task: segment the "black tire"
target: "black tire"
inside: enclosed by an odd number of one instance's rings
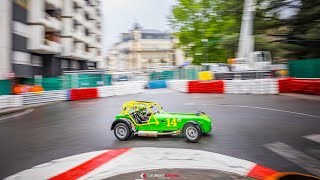
[[[188,124],[184,127],[184,129],[183,133],[186,138],[187,141],[190,142],[194,143],[198,142],[201,138],[203,133],[202,132],[199,126],[194,124],[190,124],[192,123]]]
[[[116,123],[114,130],[114,134],[117,139],[121,141],[125,141],[129,139],[130,138],[132,134],[130,130],[130,129],[127,124],[123,123],[118,123],[117,125]]]

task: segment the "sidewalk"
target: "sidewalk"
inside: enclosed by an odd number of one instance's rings
[[[34,108],[46,105],[48,105],[60,102],[62,101],[56,101],[54,102],[41,103],[37,104],[27,105],[19,107],[11,108],[0,109],[0,116],[3,115],[19,112],[23,111],[27,109]]]
[[[293,97],[299,99],[311,100],[316,101],[320,101],[320,96],[314,95],[303,94],[289,93],[282,93],[278,95],[283,96]]]

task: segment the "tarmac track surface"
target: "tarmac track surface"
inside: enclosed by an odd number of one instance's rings
[[[218,153],[254,162],[279,171],[292,171],[318,175],[320,152],[320,144],[316,140],[320,131],[320,106],[319,101],[304,100],[292,97],[272,95],[242,95],[190,94],[160,90],[154,90],[141,94],[68,102],[61,102],[36,108],[30,113],[1,120],[0,125],[0,159],[1,163],[0,172],[0,179],[29,168],[52,160],[87,152],[128,147],[157,147],[197,149]],[[213,130],[209,135],[202,138],[199,143],[188,143],[181,137],[171,137],[147,138],[137,137],[125,142],[118,141],[114,136],[110,128],[116,114],[120,112],[123,103],[131,100],[137,100],[154,101],[163,106],[165,111],[190,112],[203,111],[213,118]],[[292,159],[290,153],[301,153],[305,156]],[[313,158],[310,166],[305,167],[306,163],[303,157]],[[296,151],[290,151],[288,156],[282,152],[288,150],[282,147],[294,149]],[[314,134],[313,140],[305,137]],[[280,143],[286,146],[274,146]]]

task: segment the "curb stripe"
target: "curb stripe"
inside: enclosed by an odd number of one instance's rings
[[[278,172],[274,170],[257,164],[257,165],[252,168],[247,175],[249,177],[256,179],[261,180],[265,178],[274,174],[278,173]]]
[[[63,173],[58,175],[51,178],[49,179],[52,180],[63,180],[67,179],[71,180],[79,178],[84,175],[99,167],[100,166],[116,157],[130,150],[130,148],[121,148],[123,149],[111,150],[110,150],[98,156],[75,167]]]

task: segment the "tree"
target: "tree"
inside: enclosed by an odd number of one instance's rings
[[[235,51],[233,47],[231,50],[225,48],[225,46],[230,39],[225,37],[231,36],[240,31],[241,15],[243,7],[243,3],[236,0],[230,0],[226,1],[220,0],[179,0],[179,4],[174,7],[172,13],[172,17],[170,18],[171,24],[176,33],[175,34],[179,40],[179,46],[184,49],[186,56],[193,58],[193,64],[200,64],[204,62],[226,62],[227,58],[234,57]]]
[[[268,0],[270,1],[260,0],[258,3],[260,8],[258,8],[255,23],[255,32],[260,39],[260,40],[256,38],[256,49],[261,48],[265,48],[271,51],[273,55],[276,59],[295,59],[316,58],[320,58],[320,53],[319,49],[320,43],[320,1],[310,0]]]

